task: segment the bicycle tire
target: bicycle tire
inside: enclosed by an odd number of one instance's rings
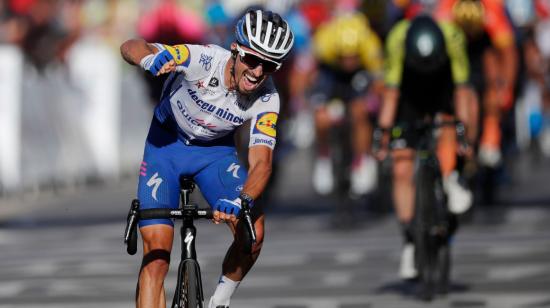
[[[203,306],[202,299],[198,297],[200,297],[198,273],[196,264],[189,261],[185,261],[180,264],[178,271],[178,279],[177,288],[175,293],[172,308],[202,308]]]
[[[449,292],[450,284],[450,270],[451,264],[450,245],[447,243],[443,243],[438,247],[437,258],[437,278],[438,294],[446,294]]]
[[[434,188],[436,177],[430,166],[421,164],[418,169],[417,174],[415,202],[414,240],[415,246],[415,258],[417,269],[419,276],[419,294],[420,298],[426,301],[430,301],[434,298],[436,283],[437,251],[437,245],[434,238],[431,233],[431,229],[435,222],[434,210],[436,199]]]

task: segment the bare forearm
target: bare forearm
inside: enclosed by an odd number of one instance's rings
[[[399,90],[395,88],[387,88],[384,92],[383,102],[381,108],[378,120],[378,125],[381,127],[388,128],[393,126],[395,116],[397,109],[399,94]]]
[[[124,42],[120,47],[121,54],[124,60],[130,64],[135,65],[139,65],[141,60],[146,56],[150,54],[154,54],[157,50],[154,46],[141,39],[131,39]]]
[[[258,163],[249,170],[248,178],[244,185],[243,192],[250,196],[254,199],[258,198],[264,190],[269,180],[271,173],[272,169],[270,163]]]
[[[470,96],[469,93],[469,89],[465,86],[460,86],[456,88],[454,101],[455,113],[457,117],[461,122],[466,123],[468,122],[468,113],[469,115],[468,109]]]
[[[504,87],[510,88],[514,87],[516,79],[518,68],[518,60],[517,49],[513,46],[503,49],[500,55],[501,56],[502,70],[502,82]]]

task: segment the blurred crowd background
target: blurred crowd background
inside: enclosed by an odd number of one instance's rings
[[[274,77],[283,99],[282,121],[279,126],[280,141],[277,150],[278,164],[284,163],[290,152],[312,148],[315,140],[312,112],[305,95],[315,75],[315,59],[312,52],[311,39],[319,26],[342,14],[357,12],[366,16],[370,26],[383,42],[392,25],[411,14],[420,6],[434,5],[435,0],[227,0],[220,1],[178,0],[0,0],[0,197],[122,179],[136,176],[153,107],[159,95],[157,84],[163,80],[153,80],[138,69],[123,62],[119,54],[119,45],[128,38],[141,37],[149,41],[169,44],[184,43],[210,43],[228,47],[233,40],[233,23],[248,7],[261,6],[279,13],[288,20],[296,36],[292,57]],[[522,48],[518,54],[523,64],[532,59],[543,74],[542,79],[534,83],[526,82],[527,77],[518,78],[518,93],[511,121],[514,133],[508,136],[510,147],[519,152],[530,150],[535,145],[541,155],[550,156],[550,116],[546,94],[550,53],[550,0],[501,0],[515,29],[517,46],[521,47],[526,37],[533,38],[535,52]]]

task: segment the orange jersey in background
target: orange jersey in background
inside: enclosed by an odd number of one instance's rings
[[[484,25],[483,23],[484,30],[488,35],[493,45],[498,48],[504,48],[514,44],[514,35],[512,27],[506,14],[504,4],[502,0],[480,0],[484,8]],[[440,0],[435,12],[435,17],[439,20],[453,20],[453,12],[452,14],[453,7],[459,0]]]

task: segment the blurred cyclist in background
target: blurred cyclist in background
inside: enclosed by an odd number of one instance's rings
[[[514,99],[514,90],[518,68],[518,56],[512,27],[501,0],[441,0],[437,9],[436,17],[441,20],[453,21],[463,29],[467,37],[468,56],[471,64],[470,82],[478,94],[473,98],[479,98],[482,118],[481,134],[478,153],[479,163],[483,166],[494,168],[502,162],[501,145],[502,138],[501,121],[504,113],[511,109]]]
[[[413,177],[414,173],[414,149],[417,136],[414,131],[415,123],[435,121],[436,117],[444,121],[453,120],[455,115],[461,121],[468,124],[468,90],[467,86],[469,65],[466,50],[466,44],[464,35],[459,28],[450,23],[442,22],[437,23],[428,15],[420,15],[411,21],[404,20],[395,25],[390,32],[386,41],[385,94],[379,117],[375,136],[380,144],[380,150],[377,154],[381,159],[385,157],[390,143],[390,130],[403,134],[392,134],[393,184],[393,196],[396,213],[402,227],[405,244],[401,260],[400,275],[403,279],[414,278],[417,274],[414,265],[414,247],[410,226],[414,213],[415,186]],[[442,127],[438,142],[437,151],[443,178],[443,187],[448,197],[448,205],[451,212],[456,214],[465,212],[472,204],[472,194],[459,183],[458,173],[455,171],[456,157],[458,149],[454,127]]]
[[[338,16],[318,28],[313,38],[313,47],[318,65],[317,77],[312,86],[310,97],[310,103],[314,109],[317,149],[317,157],[313,173],[313,182],[315,190],[321,194],[328,194],[334,189],[333,169],[329,139],[330,130],[344,117],[348,117],[351,122],[352,140],[352,161],[350,179],[350,193],[357,195],[362,195],[372,191],[376,184],[376,161],[369,153],[372,131],[372,126],[369,120],[369,101],[375,105],[378,100],[377,96],[381,96],[383,87],[382,77],[383,63],[383,55],[380,41],[376,34],[369,26],[368,20],[360,12]],[[335,99],[344,103],[344,109],[335,103]],[[339,136],[344,139],[349,136]]]
[[[536,154],[539,151],[550,157],[550,124],[545,123],[548,119],[549,114],[550,85],[547,80],[549,66],[548,57],[549,45],[547,40],[550,27],[548,6],[550,2],[546,0],[505,0],[506,6],[516,31],[516,36],[518,43],[518,49],[521,54],[518,81],[518,92],[515,107],[515,133],[517,144],[521,150],[534,149]]]
[[[280,101],[270,75],[279,69],[293,46],[294,36],[286,21],[272,11],[250,10],[239,19],[235,27],[236,39],[230,51],[215,45],[197,45],[185,44],[177,45],[151,44],[139,39],[126,41],[121,47],[123,58],[131,64],[140,66],[154,76],[169,74],[160,103],[156,106],[145,148],[138,186],[138,196],[142,208],[178,208],[179,176],[191,176],[214,211],[214,221],[227,223],[234,237],[223,263],[222,274],[209,304],[210,308],[228,308],[231,296],[257,259],[261,250],[264,234],[264,214],[258,205],[253,207],[254,222],[257,234],[257,241],[253,246],[251,255],[243,251],[243,233],[238,231],[238,219],[242,201],[246,199],[251,205],[263,192],[271,175],[273,151],[276,143],[277,123]],[[144,255],[140,273],[136,301],[138,307],[165,307],[164,282],[168,269],[173,239],[173,221],[167,220],[140,220],[140,231],[142,235]],[[234,134],[236,129],[250,120],[248,159],[249,171],[239,162],[236,151]]]

